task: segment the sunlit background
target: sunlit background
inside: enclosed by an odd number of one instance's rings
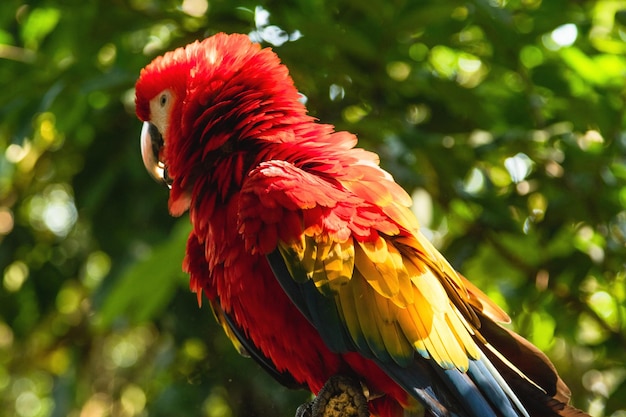
[[[453,263],[513,316],[513,327],[549,355],[572,390],[574,404],[596,416],[626,417],[626,4],[616,0],[471,0],[265,1],[152,0],[76,1],[49,0],[36,2],[3,1],[0,5],[0,274],[0,415],[24,417],[191,416],[221,417],[290,416],[309,395],[280,388],[250,360],[239,357],[205,308],[199,308],[180,267],[189,226],[187,218],[171,219],[166,208],[167,191],[151,181],[142,166],[138,143],[140,126],[134,115],[134,84],[140,69],[159,53],[220,31],[247,33],[254,40],[274,49],[288,66],[313,116],[359,134],[362,146],[379,152],[383,164],[412,195],[425,233]]]

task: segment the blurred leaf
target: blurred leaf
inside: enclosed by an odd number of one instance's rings
[[[47,8],[36,8],[30,12],[28,12],[28,16],[22,28],[22,35],[24,42],[28,48],[36,50],[45,37],[47,35],[55,28],[58,23],[61,16],[60,9],[49,7]]]
[[[606,403],[606,410],[605,408],[606,415],[618,415],[619,411],[624,412],[626,408],[624,405],[623,399],[626,398],[626,379],[622,375],[623,380],[618,386],[611,394]]]
[[[604,54],[598,55],[592,58],[587,55],[578,48],[574,47],[569,47],[562,50],[560,53],[566,63],[580,76],[589,82],[601,86],[613,85],[617,86],[622,85],[625,71],[626,73],[626,59],[620,56]]]
[[[183,281],[181,268],[185,245],[191,228],[187,220],[180,220],[172,231],[169,239],[152,247],[148,256],[129,267],[127,271],[117,278],[117,282],[110,291],[98,313],[96,321],[101,330],[110,327],[116,319],[124,317],[135,323],[139,323],[152,319],[166,307],[171,300],[176,288]]]

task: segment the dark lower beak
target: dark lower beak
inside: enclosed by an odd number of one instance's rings
[[[141,132],[141,152],[144,165],[149,174],[158,182],[171,187],[171,180],[167,174],[167,169],[164,163],[160,158],[162,149],[164,145],[163,137],[156,126],[149,122],[144,122]]]

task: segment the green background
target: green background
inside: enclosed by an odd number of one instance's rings
[[[290,416],[308,394],[286,391],[268,378],[251,360],[240,358],[217,326],[207,307],[199,308],[180,267],[189,219],[171,219],[167,212],[167,190],[154,183],[143,170],[139,149],[140,122],[134,117],[133,86],[140,69],[158,54],[220,31],[249,33],[276,51],[288,67],[313,116],[359,135],[362,146],[380,153],[383,165],[415,198],[415,206],[426,233],[458,269],[473,280],[513,316],[512,327],[548,353],[573,391],[573,403],[597,416],[626,416],[626,83],[626,4],[620,1],[510,0],[313,0],[273,1],[44,0],[25,3],[0,1],[0,411],[0,415],[97,417],[114,416]]]

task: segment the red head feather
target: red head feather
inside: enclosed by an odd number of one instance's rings
[[[223,101],[243,99],[246,94],[268,98],[282,97],[282,105],[298,99],[298,94],[285,66],[280,64],[278,57],[269,48],[261,49],[258,44],[253,44],[247,36],[238,34],[228,35],[221,33],[201,41],[197,41],[184,47],[169,52],[155,59],[142,70],[136,85],[136,109],[138,117],[145,121],[150,119],[149,101],[165,89],[172,89],[180,99],[194,101],[201,97],[208,101],[200,104],[207,106]],[[299,113],[303,114],[305,110],[303,106],[299,106]]]
[[[239,171],[242,176],[247,172],[235,155],[237,148],[254,146],[251,141],[287,142],[293,139],[293,125],[311,124],[312,118],[308,117],[286,68],[269,48],[262,49],[245,35],[218,34],[203,41],[194,43],[167,53],[156,59],[142,70],[136,85],[136,109],[138,117],[145,121],[151,120],[149,101],[168,88],[175,95],[175,103],[170,114],[168,132],[161,132],[165,141],[164,162],[173,181],[169,209],[180,214],[186,209],[187,202],[174,209],[176,200],[187,194],[195,179],[188,177],[197,171],[197,166],[210,159],[213,163],[221,161],[220,175],[231,175],[233,171]],[[223,178],[218,185],[222,193],[227,193],[232,178]],[[326,131],[318,126],[317,131]]]

